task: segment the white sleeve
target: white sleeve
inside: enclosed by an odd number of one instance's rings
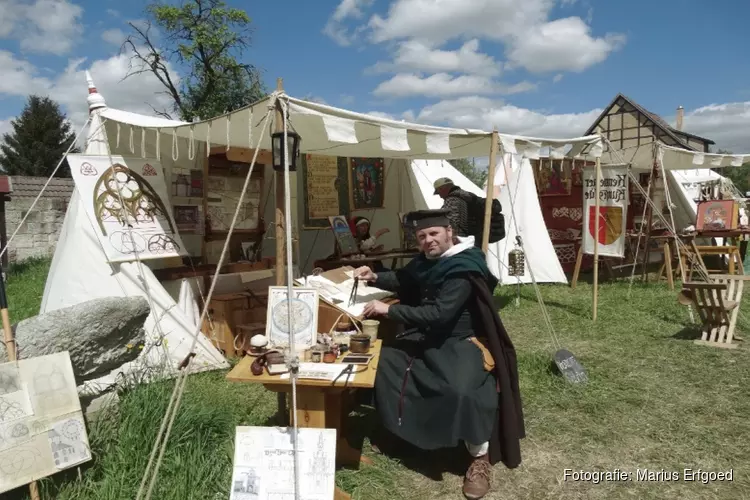
[[[364,240],[360,243],[360,248],[363,250],[368,250],[374,247],[376,242],[376,238],[374,236]]]

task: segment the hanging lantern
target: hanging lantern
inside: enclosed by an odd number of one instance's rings
[[[525,275],[525,256],[523,251],[519,248],[515,248],[509,252],[508,256],[508,260],[509,276],[520,277]]]
[[[288,152],[289,158],[289,168],[290,172],[296,171],[300,152],[299,148],[301,139],[298,134],[288,129],[286,145],[284,142],[284,132],[278,132],[271,134],[272,144],[273,169],[278,172],[284,172],[284,166],[285,148]]]

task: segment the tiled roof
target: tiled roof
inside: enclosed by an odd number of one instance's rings
[[[11,176],[11,187],[12,191],[11,196],[14,198],[35,198],[42,189],[47,181],[47,177]],[[63,198],[68,199],[72,195],[75,185],[73,179],[59,178],[53,178],[45,190],[43,197],[48,198]]]

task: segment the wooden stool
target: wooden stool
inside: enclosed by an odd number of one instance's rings
[[[725,246],[707,246],[693,245],[695,251],[683,250],[683,255],[690,263],[688,276],[688,280],[692,279],[693,268],[698,259],[693,254],[697,251],[702,262],[704,256],[728,256],[728,274],[733,275],[744,275],[744,268],[738,246],[731,245]],[[725,272],[724,270],[706,269],[709,274],[721,274]]]

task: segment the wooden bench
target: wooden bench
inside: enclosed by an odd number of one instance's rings
[[[688,297],[697,310],[702,322],[702,335],[700,340],[695,340],[695,344],[727,348],[736,348],[737,344],[733,342],[737,319],[743,294],[744,282],[750,280],[750,276],[725,274],[711,276],[711,282],[684,282],[683,296]]]

